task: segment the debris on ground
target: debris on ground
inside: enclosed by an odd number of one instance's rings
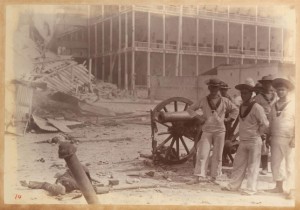
[[[126,181],[127,184],[139,183],[141,180],[137,178],[127,178]]]
[[[110,186],[114,186],[119,184],[119,180],[113,179],[115,180],[109,180],[109,184]]]
[[[153,161],[149,160],[143,160],[143,162],[146,166],[151,167],[155,166],[154,165]]]
[[[51,168],[63,169],[67,168],[63,165],[64,164],[54,163],[48,168],[52,169]],[[59,178],[57,177],[61,176],[63,175],[61,173],[56,173],[58,174],[55,174],[54,178]]]
[[[68,126],[80,125],[82,122],[73,121],[63,120],[64,119],[60,120],[50,119],[51,118],[44,119],[33,114],[32,117],[32,119],[35,125],[40,129],[44,131],[53,132],[61,131],[67,133],[73,132]]]
[[[110,186],[94,186],[94,187],[96,194],[105,194],[110,192],[111,188]]]
[[[145,174],[151,177],[154,177],[155,172],[153,171],[148,171],[150,172],[146,172]]]
[[[140,157],[151,159],[153,158],[153,155],[144,154],[140,154]]]
[[[40,162],[44,163],[45,162],[44,158],[41,158],[35,161]]]

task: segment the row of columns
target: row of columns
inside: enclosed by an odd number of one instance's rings
[[[129,89],[128,84],[128,80],[130,75],[131,83],[131,90],[135,90],[135,80],[136,76],[135,69],[135,13],[134,6],[132,6],[132,38],[131,75],[128,74],[128,53],[126,49],[125,52],[125,66],[124,87],[127,91]],[[110,20],[110,59],[109,82],[112,82],[112,76],[114,64],[117,58],[112,56],[117,56],[118,68],[118,85],[121,86],[121,52],[121,36],[122,32],[121,21],[121,14],[118,18],[119,26],[119,37],[118,35],[119,43],[119,52],[114,54],[112,52],[112,17]],[[180,9],[178,31],[178,40],[177,45],[176,63],[175,76],[182,76],[182,53],[181,49],[182,35],[182,5]],[[162,73],[164,77],[166,73],[166,54],[165,49],[166,43],[165,36],[166,32],[165,28],[166,22],[166,16],[163,12],[163,62]],[[215,55],[214,50],[215,40],[215,32],[215,21],[216,20],[212,19],[212,67],[214,67],[214,59]],[[147,87],[150,88],[150,78],[151,74],[150,69],[150,60],[151,52],[147,50]],[[148,44],[149,50],[151,46],[150,34],[151,24],[151,14],[152,13],[148,12],[147,24]],[[125,49],[128,48],[128,13],[125,13]],[[199,30],[199,17],[197,17],[196,36],[196,45],[198,50],[199,36],[198,38]],[[97,24],[95,24],[95,53],[97,58],[98,47],[97,44]],[[229,54],[229,26],[230,22],[228,20],[227,25],[227,51]],[[268,29],[268,35],[269,39],[268,46],[269,51],[268,58],[269,63],[271,59],[270,50],[270,26]],[[255,45],[256,47],[255,54],[257,57],[257,24],[255,27]],[[242,51],[243,52],[244,43],[243,39],[244,33],[244,24],[242,24],[242,39],[241,43]],[[104,56],[102,56],[102,79],[105,75],[104,67]],[[197,55],[196,64],[196,75],[199,75],[199,63]],[[104,20],[101,25],[102,27],[102,43],[104,43]],[[283,28],[281,28],[282,46],[282,58],[283,56]],[[88,32],[89,47],[90,45],[90,26]],[[105,51],[104,48],[104,44],[102,44],[102,55]],[[97,69],[97,61],[94,63],[95,69]],[[102,14],[104,14],[104,6],[102,6]],[[89,58],[91,58],[91,54],[89,49]],[[229,57],[227,57],[227,63],[229,63]],[[243,65],[243,58],[241,58],[241,62]],[[95,72],[95,76],[97,76],[97,70]],[[121,11],[119,5],[119,12]],[[229,7],[228,9],[228,16],[229,14]],[[255,58],[255,64],[257,61]]]

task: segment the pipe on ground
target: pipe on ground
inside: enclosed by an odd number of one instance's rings
[[[66,162],[75,179],[77,184],[85,198],[88,204],[97,204],[99,203],[98,198],[94,189],[84,170],[75,153],[76,153],[76,147],[72,144],[68,142],[62,142],[59,146],[59,152],[58,150],[59,158],[64,158]]]

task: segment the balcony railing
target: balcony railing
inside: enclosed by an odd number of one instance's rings
[[[163,49],[163,44],[159,43],[151,43],[150,46],[150,48],[159,49]]]
[[[217,55],[225,55],[240,56],[244,55],[247,56],[252,57],[256,55],[256,51],[254,50],[245,49],[244,47],[244,50],[234,48],[230,48],[228,54],[226,48],[223,47],[225,46],[216,45],[215,48],[214,53]],[[192,45],[184,44],[180,49],[184,52],[195,52],[212,53],[212,49],[211,44],[206,45],[202,46],[204,45],[200,43],[198,45],[198,50],[196,44]],[[150,48],[153,49],[164,49],[164,45],[166,50],[174,51],[177,50],[177,46],[176,42],[172,43],[173,44],[168,43],[164,44],[160,42],[159,43],[155,42],[151,42],[153,43],[150,43]],[[148,50],[148,42],[145,42],[135,41],[135,47],[141,50]],[[270,52],[270,57],[274,59],[282,59],[282,53],[279,51],[275,52]],[[260,57],[265,57],[265,58],[269,56],[269,52],[267,51],[260,50],[258,51],[257,52],[257,56]],[[290,55],[287,59],[287,56],[284,56],[285,59],[292,60],[292,58]],[[121,48],[125,48],[125,43],[121,43]]]
[[[148,48],[148,43],[147,42],[143,42],[135,41],[135,46],[137,47],[144,48]]]
[[[262,56],[269,56],[269,52],[267,51],[259,51],[261,50],[257,51],[257,55]]]
[[[197,8],[193,7],[184,6],[183,8],[183,12],[184,14],[197,15]]]
[[[180,11],[180,7],[176,6],[166,5],[165,7],[165,11],[168,12],[175,13],[179,13]]]
[[[172,50],[176,50],[177,49],[177,45],[173,44],[165,44],[166,49]]]
[[[198,51],[201,52],[212,52],[212,47],[198,47]]]
[[[256,21],[256,17],[255,16],[245,15],[233,13],[230,13],[229,18],[232,19],[241,20],[252,21]]]
[[[229,16],[229,19],[236,20],[242,20],[247,21],[264,23],[275,24],[275,23],[279,24],[282,22],[277,18],[265,17],[250,15],[234,13],[229,13],[225,10],[223,11],[219,11],[204,9],[202,8],[197,10],[196,6],[183,6],[182,9],[183,14],[190,15],[200,16],[205,17],[218,17],[227,19]],[[160,11],[158,12],[164,11],[168,13],[171,13],[179,15],[180,11],[180,6],[168,5],[162,6],[164,5],[135,5],[135,8],[138,9],[145,11],[153,10],[154,11]]]
[[[229,53],[232,54],[242,54],[242,51],[239,49],[229,49]]]
[[[281,58],[282,56],[281,52],[270,52],[270,56],[273,58]]]
[[[197,47],[192,45],[183,45],[182,48],[183,51],[197,51]]]
[[[243,50],[243,53],[246,55],[255,55],[255,53],[256,55],[255,50]]]

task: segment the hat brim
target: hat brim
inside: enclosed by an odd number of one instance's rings
[[[232,89],[229,87],[224,87],[220,86],[220,89]]]
[[[213,84],[207,83],[207,86],[220,87],[220,85],[218,84]]]
[[[272,82],[274,80],[269,79],[271,80],[268,79],[264,79],[266,80],[259,80],[257,81],[261,83],[268,82]]]
[[[245,90],[246,89],[247,90],[254,91],[254,87],[247,84],[238,84],[240,85],[236,85],[235,88],[238,90]]]
[[[272,86],[275,88],[279,88],[277,87],[283,86],[287,87],[289,90],[293,90],[294,89],[294,85],[288,80],[281,78],[276,78],[278,79],[274,79],[272,82]]]

